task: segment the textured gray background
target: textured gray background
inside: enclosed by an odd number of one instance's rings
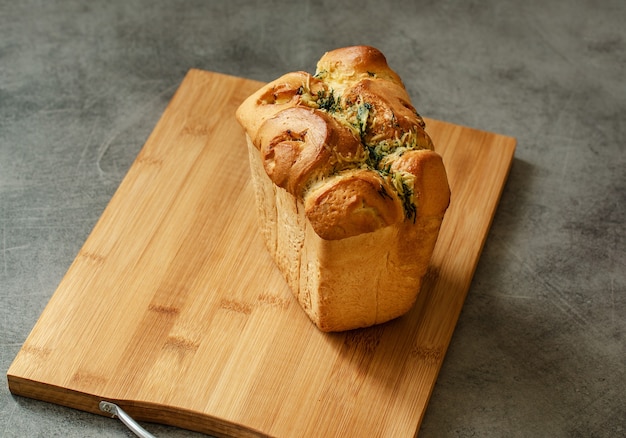
[[[386,1],[147,1],[113,0],[104,2],[70,1],[0,0],[0,367],[3,375],[189,68],[193,67],[267,81],[293,69],[313,70],[315,60],[327,50],[356,43],[378,46],[403,78],[417,108],[425,116],[516,137],[518,142],[515,161],[469,294],[422,425],[421,437],[507,436],[512,437],[615,437],[626,435],[626,229],[626,3],[622,1]],[[5,383],[0,386],[0,437],[131,437],[120,422],[52,405],[11,396]],[[158,436],[194,437],[198,434],[156,425],[147,427]]]

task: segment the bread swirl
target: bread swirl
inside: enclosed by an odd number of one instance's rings
[[[254,185],[261,232],[269,250],[300,304],[317,327],[324,331],[340,331],[382,323],[406,313],[415,300],[428,265],[449,200],[450,194],[444,165],[425,129],[424,121],[414,108],[399,76],[389,67],[383,53],[371,47],[357,46],[327,52],[318,62],[315,76],[304,72],[289,73],[267,84],[243,102],[235,115],[246,132],[252,179]]]

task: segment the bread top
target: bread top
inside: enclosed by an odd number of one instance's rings
[[[388,65],[384,55],[377,49],[366,46],[355,46],[329,51],[318,61],[315,75],[300,71],[288,73],[264,86],[245,100],[237,110],[236,117],[259,152],[266,172],[272,181],[303,202],[306,215],[317,234],[325,240],[342,239],[402,222],[411,225],[419,217],[443,215],[448,206],[450,193],[443,163],[425,129],[425,122],[412,105],[401,79]]]

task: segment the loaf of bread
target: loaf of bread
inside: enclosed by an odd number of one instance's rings
[[[260,231],[271,254],[301,306],[321,331],[342,331],[383,323],[406,313],[414,304],[430,260],[450,197],[445,167],[425,129],[425,123],[412,105],[401,79],[388,65],[383,53],[372,47],[354,46],[327,52],[319,61],[314,75],[304,72],[289,73],[264,86],[244,101],[235,114],[246,133],[252,180],[256,198]]]

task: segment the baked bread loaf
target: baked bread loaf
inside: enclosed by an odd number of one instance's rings
[[[354,46],[327,52],[319,61],[314,75],[304,72],[289,73],[264,86],[244,101],[235,114],[246,133],[252,179],[257,203],[260,230],[269,251],[303,309],[321,331],[342,331],[386,322],[407,312],[412,306],[421,287],[450,197],[450,193],[444,165],[425,130],[425,123],[412,105],[401,79],[388,65],[383,53],[372,47]]]

